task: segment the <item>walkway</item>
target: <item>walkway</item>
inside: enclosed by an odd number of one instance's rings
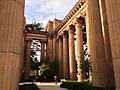
[[[40,89],[41,90],[67,90],[69,89],[61,88],[59,87],[60,83],[57,84],[57,85],[54,83],[36,83]]]

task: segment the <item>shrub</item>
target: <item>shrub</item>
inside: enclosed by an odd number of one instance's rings
[[[37,86],[36,84],[26,84],[22,85],[19,85],[19,90],[40,90]]]
[[[63,81],[60,86],[61,87],[66,88],[70,90],[112,90],[108,88],[105,88],[92,86],[91,82],[90,84],[89,81],[80,82],[74,81]]]

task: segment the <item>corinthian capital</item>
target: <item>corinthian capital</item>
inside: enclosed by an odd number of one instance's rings
[[[84,22],[85,21],[83,17],[78,17],[80,18],[75,18],[77,19],[73,22],[76,24],[81,24],[81,26]]]

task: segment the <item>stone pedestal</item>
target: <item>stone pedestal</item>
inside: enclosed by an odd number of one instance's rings
[[[82,24],[84,20],[81,16],[80,18],[77,18],[75,22],[76,38],[76,44],[77,52],[76,56],[77,60],[77,69],[78,75],[77,73],[78,81],[83,81],[85,76],[85,74],[84,70],[83,70],[80,68],[82,63],[83,65],[84,63],[84,54],[83,43],[83,39],[82,28]]]
[[[101,23],[100,12],[99,4],[99,0],[89,0],[88,3],[88,13],[89,21],[88,19],[89,23],[89,38],[90,42],[89,40],[90,55],[92,63],[92,77],[93,77],[92,79],[93,85],[101,87],[107,87],[108,81],[107,68],[106,57],[105,48],[103,36]]]
[[[70,25],[69,28],[69,62],[70,76],[71,81],[72,80],[76,80],[76,64],[75,55],[75,51],[74,38],[74,31],[75,29],[73,25]]]
[[[23,31],[24,7],[24,0],[18,0],[20,1],[12,0],[0,0],[0,89],[3,90],[18,90],[19,81],[20,75],[20,59],[22,54],[21,50],[22,46],[21,44],[22,44]]]
[[[29,72],[30,74],[30,60],[31,48],[31,41],[27,41],[26,48],[26,56],[25,69],[25,78],[24,76],[25,81],[29,81],[30,79]]]
[[[63,78],[65,79],[69,79],[69,55],[68,50],[69,52],[68,47],[68,32],[66,31],[64,31],[63,38]]]
[[[63,43],[62,36],[59,35],[59,78],[63,78]]]
[[[106,10],[105,0],[99,0],[100,10],[101,15],[102,29],[103,34],[104,38],[103,36],[104,39],[105,49],[107,64],[107,67],[108,71],[107,69],[108,75],[108,87],[115,87],[115,82],[114,75],[113,64],[112,57],[111,48],[109,35],[108,28],[108,23],[107,19]]]
[[[44,58],[45,48],[45,43],[43,42],[41,42],[41,55],[40,59],[41,61],[39,62],[43,63],[44,62]]]
[[[111,46],[112,56],[114,71],[115,78],[116,90],[120,90],[120,0],[105,0],[106,6],[106,10],[108,23],[108,27],[109,31],[108,29],[110,41]]]

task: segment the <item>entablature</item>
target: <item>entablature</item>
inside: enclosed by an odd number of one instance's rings
[[[67,29],[69,26],[70,25],[74,23],[75,19],[81,17],[85,17],[86,15],[86,11],[87,7],[86,9],[87,4],[87,0],[79,0],[76,4],[66,16],[63,20],[61,24],[57,25],[59,26],[55,28],[55,32],[56,31],[58,35],[62,33],[63,33],[64,30],[68,30]]]
[[[24,34],[25,38],[24,36],[25,40],[25,41],[34,40],[38,40],[42,42],[46,42],[47,44],[48,38],[47,34],[48,36],[48,32],[46,31],[42,31],[34,30],[36,31],[29,30],[25,30],[25,34],[24,32],[25,36]]]

